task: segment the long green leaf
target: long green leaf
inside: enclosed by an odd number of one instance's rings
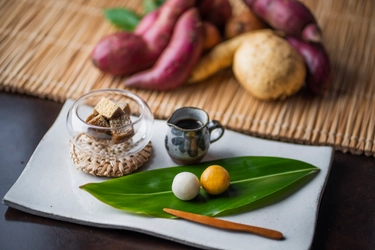
[[[145,14],[146,14],[160,7],[165,1],[166,0],[144,0],[143,2],[143,6]]]
[[[128,31],[133,31],[138,24],[141,19],[142,18],[135,13],[127,9],[121,8],[110,8],[104,10],[104,15],[108,21],[109,21],[115,26],[120,29]]]
[[[305,184],[318,173],[319,168],[305,162],[286,158],[245,156],[223,159],[186,166],[180,166],[146,171],[133,174],[123,177],[98,183],[89,183],[80,187],[94,196],[101,201],[115,208],[124,210],[128,212],[158,217],[173,217],[162,211],[165,207],[187,211],[204,215],[214,216],[237,213],[249,210],[276,202],[291,194]],[[221,195],[215,196],[209,195],[202,189],[197,197],[190,201],[182,201],[175,197],[171,190],[172,181],[175,175],[184,171],[192,172],[199,178],[204,169],[213,164],[221,165],[228,170],[231,180],[231,184],[227,191]]]

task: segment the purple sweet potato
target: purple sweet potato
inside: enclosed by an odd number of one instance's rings
[[[202,51],[203,44],[202,23],[200,17],[196,8],[191,8],[180,17],[177,22],[170,42],[168,46],[152,68],[142,72],[133,75],[124,81],[125,86],[149,89],[160,90],[169,90],[177,87],[183,83],[187,79],[200,56]]]
[[[173,29],[179,17],[187,10],[195,4],[195,0],[167,0],[161,7],[156,19],[149,28],[148,29],[146,24],[151,24],[147,19],[141,27],[139,27],[137,33],[121,32],[110,35],[104,38],[97,44],[92,53],[92,60],[95,66],[99,68],[101,71],[115,75],[129,75],[152,67],[160,55],[167,46],[172,35]]]
[[[111,34],[105,37],[97,44],[92,53],[92,61],[94,65],[102,71],[114,75],[118,75],[129,74],[149,67],[148,63],[145,63],[148,57],[149,52],[147,44],[142,37],[129,32],[116,32],[118,33]]]
[[[142,37],[146,42],[151,52],[151,57],[155,62],[160,55],[167,46],[171,38],[175,25],[177,21],[184,12],[195,5],[195,0],[167,0],[160,8],[160,13],[157,19],[153,25],[144,33]]]
[[[321,40],[321,31],[312,13],[303,3],[296,0],[243,0],[251,9],[257,15],[261,18],[273,28],[284,32],[286,35],[301,38],[307,41],[320,42]]]
[[[230,18],[232,15],[232,7],[228,0],[203,0],[202,3],[196,2],[200,5],[198,6],[202,20],[207,21],[215,25],[220,30],[224,28],[225,24]]]
[[[306,86],[308,90],[314,94],[322,94],[329,88],[331,84],[332,74],[332,70],[329,57],[324,46],[320,43],[314,43],[308,42],[292,37],[288,37],[287,39],[290,44],[301,54],[304,59],[307,68],[306,81]]]
[[[212,11],[211,7],[213,3],[216,0],[201,0],[197,1],[195,6],[196,6],[198,10],[201,17],[207,14],[211,11]]]
[[[142,35],[146,32],[147,32],[150,27],[154,24],[158,17],[160,12],[160,8],[157,9],[149,13],[143,17],[136,27],[134,31],[134,33],[138,35]]]

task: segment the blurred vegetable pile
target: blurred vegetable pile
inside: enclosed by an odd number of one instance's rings
[[[245,8],[240,14],[232,15],[232,4],[227,0],[144,0],[144,15],[139,15],[127,9],[115,8],[105,10],[105,16],[110,22],[121,30],[102,38],[92,51],[92,60],[95,66],[103,72],[115,75],[127,76],[124,82],[126,86],[163,91],[173,89],[185,83],[198,83],[225,68],[232,66],[235,77],[242,86],[257,98],[264,99],[273,99],[284,98],[297,92],[305,84],[310,93],[319,94],[324,93],[331,83],[331,67],[328,55],[323,45],[321,31],[312,13],[304,4],[296,0],[243,0]]]

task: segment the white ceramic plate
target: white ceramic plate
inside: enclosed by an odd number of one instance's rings
[[[86,174],[76,169],[69,157],[69,136],[65,126],[65,121],[68,110],[74,101],[68,100],[65,104],[56,121],[41,141],[21,175],[2,200],[5,205],[40,216],[82,224],[101,227],[131,230],[164,238],[197,247],[219,249],[249,249],[250,245],[253,249],[308,249],[312,242],[320,199],[329,175],[333,151],[332,147],[324,147],[297,145],[260,139],[227,130],[222,138],[211,145],[210,150],[204,161],[221,158],[249,155],[260,156],[276,156],[297,159],[313,164],[321,169],[316,177],[291,196],[277,203],[249,212],[221,218],[232,221],[279,230],[284,234],[286,240],[276,241],[245,233],[231,232],[213,228],[178,219],[164,219],[139,216],[115,209],[101,202],[83,190],[79,189],[80,185],[90,182],[99,182],[105,179]],[[170,167],[175,165],[168,156],[164,147],[164,137],[168,128],[165,121],[156,120],[152,141],[154,150],[152,159],[140,170]]]

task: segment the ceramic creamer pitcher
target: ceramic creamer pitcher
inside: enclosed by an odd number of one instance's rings
[[[170,118],[166,121],[169,128],[165,140],[165,146],[168,153],[174,162],[181,164],[190,164],[198,162],[205,156],[211,143],[216,141],[221,138],[224,132],[224,129],[220,122],[215,120],[210,120],[208,115],[204,110],[193,107],[184,107],[174,111]]]

